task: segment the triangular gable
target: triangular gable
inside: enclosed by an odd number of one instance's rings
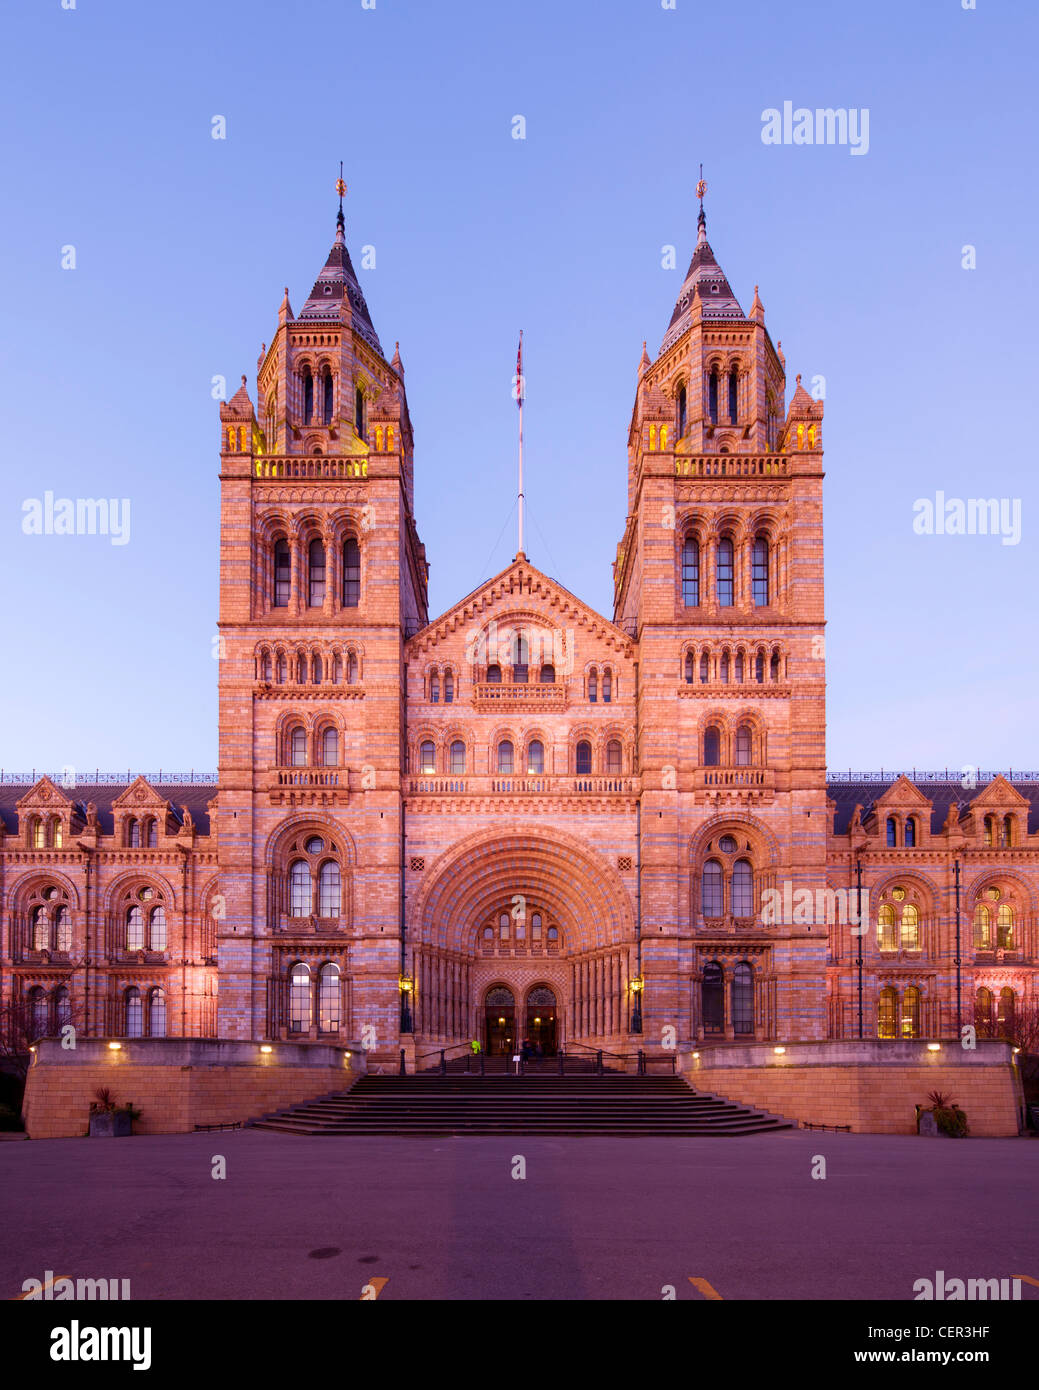
[[[1031,807],[1028,799],[1021,793],[1000,773],[969,802],[969,812],[974,813],[995,810],[1017,809]]]
[[[72,799],[48,776],[44,775],[15,803],[19,813],[35,809],[63,809],[72,806]]]
[[[114,798],[111,804],[114,813],[121,810],[152,809],[167,812],[171,809],[171,803],[157,792],[143,775],[139,775],[118,797]]]
[[[580,629],[613,647],[622,657],[632,657],[632,641],[626,633],[523,558],[515,560],[502,572],[482,585],[409,639],[408,648],[413,654],[428,652],[442,640],[461,630],[481,628],[494,618],[497,610],[510,619],[524,617],[536,622],[545,622],[546,615],[534,600],[555,610],[560,625]]]
[[[877,797],[871,809],[873,814],[880,815],[891,809],[916,809],[923,810],[931,808],[932,802],[905,774],[901,774],[893,784]]]

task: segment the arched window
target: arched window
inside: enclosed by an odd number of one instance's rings
[[[882,1039],[892,1039],[896,1038],[897,1004],[897,991],[892,987],[886,987],[881,990],[878,1002],[878,1037]]]
[[[54,818],[51,822],[51,846],[56,849],[62,848],[63,844],[63,828],[62,821],[58,818]]]
[[[993,999],[991,991],[987,987],[982,987],[977,990],[975,1005],[975,1027],[982,1036],[991,1036],[993,1021]]]
[[[767,606],[769,602],[769,562],[768,543],[766,538],[760,536],[755,538],[752,549],[752,586],[754,606]]]
[[[502,684],[502,675],[501,666],[496,663],[488,664],[486,676],[487,683],[498,684]]]
[[[142,909],[135,905],[127,909],[126,922],[126,949],[129,953],[144,950],[144,925]]]
[[[878,946],[880,950],[895,950],[897,945],[895,937],[895,916],[893,907],[889,904],[881,904],[878,910],[877,920],[878,930]]]
[[[997,1018],[997,1036],[1005,1038],[1011,1038],[1014,1030],[1016,999],[1015,991],[1009,987],[1005,987],[1000,990]]]
[[[554,684],[556,679],[555,668],[553,664],[543,664],[540,671],[539,683],[546,684]]]
[[[606,747],[606,775],[620,775],[622,771],[622,746],[619,740],[610,740]]]
[[[352,537],[347,537],[343,545],[343,571],[342,584],[343,588],[342,605],[346,608],[358,607],[360,602],[360,584],[361,580],[360,553],[358,541]]]
[[[731,991],[731,1011],[734,1035],[751,1036],[754,1031],[753,986],[753,969],[747,961],[737,963],[734,969]]]
[[[901,923],[901,945],[903,950],[915,951],[919,949],[919,911],[913,904],[905,904],[902,910]]]
[[[303,423],[308,424],[312,422],[314,407],[314,382],[311,370],[308,366],[303,369],[302,377],[303,397]]]
[[[1003,826],[1003,832],[1001,842],[1002,847],[1010,847],[1014,844],[1013,827],[1013,818],[1009,813],[1004,817]]]
[[[340,1000],[341,996],[339,967],[333,963],[327,963],[321,969],[319,977],[319,990],[318,1003],[319,1019],[318,1023],[319,1031],[325,1033],[339,1033],[341,1019]]]
[[[333,380],[330,370],[326,367],[322,375],[323,395],[322,421],[325,426],[332,424],[334,397]]]
[[[322,607],[325,599],[325,548],[321,539],[315,538],[310,542],[308,550],[308,607]]]
[[[705,1035],[724,1033],[724,983],[722,967],[716,960],[705,965],[701,985],[702,1020]]]
[[[312,661],[312,682],[315,684],[321,684],[323,679],[323,660],[320,654],[314,653]]]
[[[755,659],[755,682],[760,684],[764,682],[765,668],[765,659],[763,650],[758,650]]]
[[[29,1006],[31,1041],[35,1042],[47,1035],[48,1027],[48,1009],[46,996],[42,987],[36,986],[30,990],[27,997]]]
[[[139,821],[135,818],[130,818],[128,825],[128,846],[132,848],[141,848],[141,826]]]
[[[290,899],[290,915],[294,917],[306,917],[312,914],[312,882],[310,868],[306,861],[296,860],[291,864],[289,875]]]
[[[687,536],[683,544],[682,557],[682,586],[683,606],[688,607],[699,607],[700,548],[698,540],[692,536]]]
[[[528,744],[527,765],[527,774],[532,775],[541,775],[544,771],[544,748],[541,741],[534,739]]]
[[[559,937],[558,929],[554,926],[549,926],[547,930],[547,941],[551,947],[551,945],[558,943]]]
[[[352,685],[357,683],[359,674],[358,663],[358,659],[355,653],[351,651],[348,655],[347,662],[347,683]]]
[[[542,914],[536,912],[532,914],[532,939],[535,941],[540,941],[542,937],[542,929],[543,921]]]
[[[47,909],[41,906],[33,908],[32,917],[32,934],[33,950],[40,952],[50,950],[50,924]]]
[[[735,667],[734,678],[736,683],[742,684],[744,680],[744,653],[741,651],[737,653],[735,660]]]
[[[687,417],[687,390],[684,384],[679,389],[677,396],[677,434],[679,439],[683,438],[686,431]]]
[[[920,1036],[921,1020],[920,990],[913,986],[908,986],[905,991],[903,997],[901,1021],[901,1037],[916,1038]]]
[[[163,906],[159,905],[152,910],[149,923],[149,948],[152,952],[161,953],[167,951],[167,927],[165,910]]]
[[[982,903],[978,903],[975,908],[974,919],[974,945],[976,950],[992,950],[992,929],[990,908]]]
[[[338,753],[338,734],[336,728],[328,727],[322,733],[322,764],[327,767],[334,767],[338,765],[339,758]]]
[[[354,419],[355,429],[357,436],[362,439],[365,437],[365,400],[363,392],[359,387],[355,391],[355,415]]]
[[[529,647],[526,639],[521,635],[517,635],[514,641],[513,654],[513,683],[527,683],[528,679]]]
[[[291,558],[289,544],[286,538],[279,538],[274,545],[274,584],[273,607],[287,607],[290,599],[291,585]]]
[[[454,679],[453,672],[448,668],[444,674],[444,704],[454,703]]]
[[[738,859],[733,866],[731,889],[731,909],[733,917],[742,918],[754,917],[753,874],[751,864],[745,859]]]
[[[729,422],[735,425],[738,421],[738,369],[734,367],[730,370],[728,395],[729,399]]]
[[[580,740],[576,747],[576,775],[590,775],[592,770],[592,750],[591,743],[586,740]]]
[[[706,918],[719,918],[723,916],[723,879],[721,863],[713,859],[705,862],[702,872],[702,915]]]
[[[432,740],[423,740],[420,745],[419,754],[419,772],[427,775],[435,772],[435,747]]]
[[[56,1028],[61,1029],[72,1022],[72,1009],[69,991],[65,986],[60,986],[54,991],[53,998]]]
[[[694,657],[692,651],[687,651],[684,660],[684,673],[685,683],[690,684],[694,683]]]
[[[288,678],[288,669],[287,660],[284,654],[279,654],[277,661],[277,679],[278,683],[283,684],[287,682]]]
[[[986,815],[983,822],[984,832],[984,843],[985,847],[991,847],[994,845],[995,825],[995,818],[991,815]]]
[[[294,767],[307,766],[307,742],[306,733],[302,726],[295,726],[289,733],[289,757],[290,765]]]
[[[130,1038],[139,1038],[143,1036],[143,1003],[139,988],[130,986],[125,995],[125,1035]]]
[[[723,652],[720,660],[719,677],[720,682],[724,684],[728,684],[730,680],[730,656],[727,650]]]
[[[780,656],[778,651],[773,650],[770,663],[770,679],[773,683],[778,682],[780,675]]]
[[[724,537],[718,542],[717,553],[717,598],[719,606],[732,606],[734,602],[734,548],[732,538]]]
[[[701,685],[709,683],[710,673],[709,656],[706,650],[700,655],[699,668],[699,677]]]
[[[897,847],[897,825],[894,817],[888,817],[886,823],[886,843],[887,847]]]
[[[339,863],[328,859],[320,867],[318,878],[318,916],[322,918],[330,918],[339,917],[341,910],[341,878]]]
[[[598,683],[597,672],[594,667],[589,673],[588,678],[588,698],[590,703],[596,703],[598,696]]]
[[[1008,904],[1001,904],[998,910],[997,917],[997,946],[1001,949],[1011,950],[1015,949],[1014,932],[1014,911]]]
[[[157,822],[155,818],[149,818],[146,823],[146,831],[145,840],[147,848],[157,848],[158,844],[158,835]]]
[[[451,743],[450,750],[450,774],[455,775],[464,774],[465,770],[466,753],[464,741],[456,740]]]
[[[752,761],[752,731],[748,725],[740,725],[737,729],[735,739],[735,766],[750,766]]]
[[[149,1036],[158,1038],[165,1037],[167,1033],[166,1014],[166,1001],[164,991],[158,987],[151,991],[149,998]]]
[[[514,769],[514,747],[512,741],[505,739],[498,744],[497,755],[497,769],[500,774],[512,774]]]
[[[44,823],[41,818],[35,817],[29,821],[29,844],[31,848],[38,849],[43,849],[46,847]]]
[[[914,817],[909,817],[905,824],[904,843],[906,847],[916,847],[916,823]]]
[[[718,424],[718,405],[719,385],[717,368],[711,370],[708,386],[708,405],[711,424]]]
[[[712,725],[704,731],[703,766],[718,766],[720,762],[720,733],[717,727]]]
[[[311,971],[305,963],[299,963],[292,967],[290,978],[290,1032],[309,1032],[311,1025]]]
[[[70,953],[72,946],[72,929],[70,915],[67,909],[59,906],[55,913],[55,950],[61,953]]]
[[[439,675],[435,672],[430,675],[430,703],[439,703],[440,697],[440,682]]]
[[[602,674],[602,703],[610,703],[612,699],[612,673],[610,668],[605,668]]]

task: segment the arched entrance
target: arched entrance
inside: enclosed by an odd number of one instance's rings
[[[503,986],[495,986],[487,991],[484,1002],[485,1033],[484,1037],[486,1052],[490,1055],[510,1054],[517,1049],[515,1018],[515,999],[511,990]]]
[[[538,985],[528,991],[526,1001],[525,1038],[529,1043],[533,1056],[554,1056],[557,1050],[557,1003],[555,993],[545,985]]]

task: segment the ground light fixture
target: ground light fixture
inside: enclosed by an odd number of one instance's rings
[[[942,1049],[940,1043],[927,1043],[927,1050],[930,1052],[938,1052]]]
[[[273,1047],[268,1044],[261,1044],[259,1050],[261,1054],[271,1054],[273,1051]]]
[[[107,1045],[108,1049],[114,1051],[122,1050],[122,1044],[117,1041],[110,1041]]]

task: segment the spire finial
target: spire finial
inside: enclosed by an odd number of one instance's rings
[[[337,218],[337,234],[345,234],[345,222],[343,206],[343,198],[347,191],[347,186],[343,176],[343,162],[340,160],[340,175],[336,182],[336,191],[339,197],[339,208]]]
[[[696,196],[698,197],[700,204],[698,219],[698,227],[705,227],[705,215],[703,205],[704,196],[707,190],[707,184],[703,176],[703,166],[701,161],[700,166],[700,177],[696,186]]]

